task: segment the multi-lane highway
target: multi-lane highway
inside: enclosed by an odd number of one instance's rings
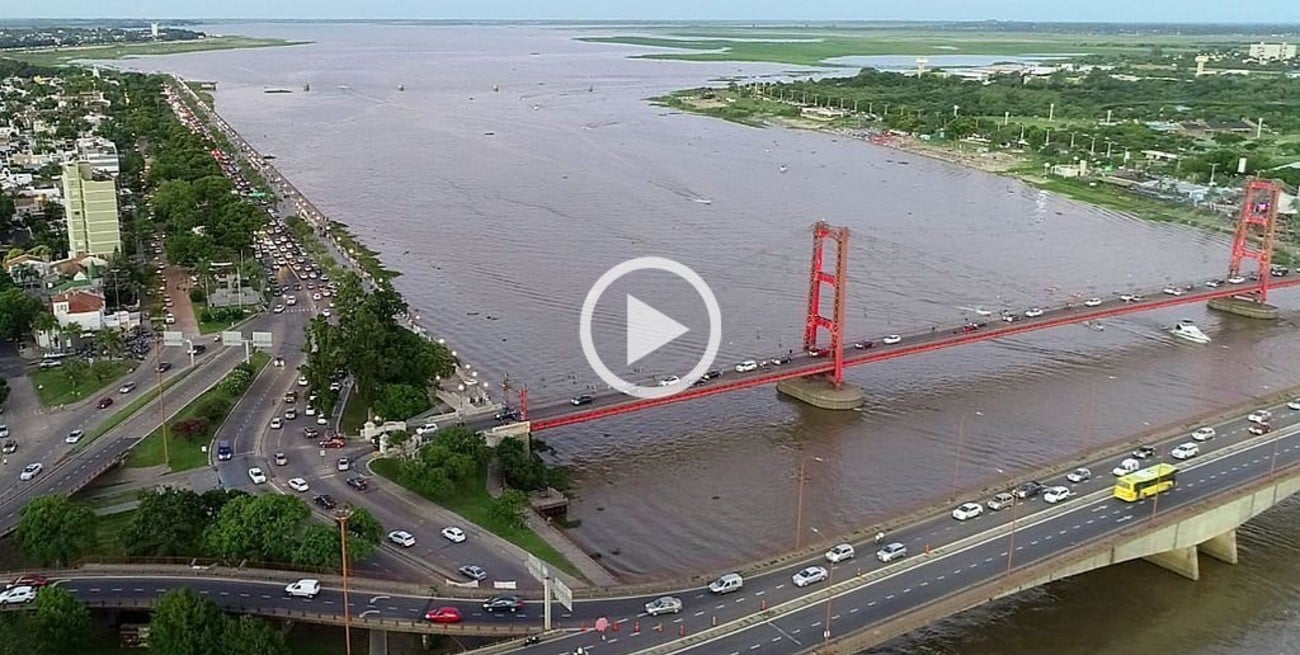
[[[885,342],[887,334],[845,343],[844,363],[847,367],[925,353],[950,347],[991,340],[1086,321],[1097,321],[1131,313],[1179,306],[1247,293],[1257,288],[1257,283],[1234,285],[1223,281],[1212,287],[1200,282],[1072,300],[1007,313],[1008,320],[996,313],[962,324],[897,335]],[[828,372],[835,366],[829,358],[804,352],[794,352],[755,360],[760,367],[746,372],[737,371],[734,363],[717,363],[718,377],[695,384],[686,379],[678,383],[691,386],[668,398],[641,399],[610,389],[592,394],[589,402],[578,407],[564,400],[529,405],[527,415],[535,432],[612,415],[714,395],[752,386]],[[1270,279],[1270,288],[1278,289],[1300,285],[1300,275]]]
[[[1182,463],[1178,487],[1155,502],[1123,503],[1108,495],[1114,479],[1108,472],[1120,456],[1090,462],[1095,477],[1073,487],[1077,497],[1053,506],[1033,497],[1016,507],[959,523],[944,512],[891,532],[885,540],[907,544],[911,556],[885,565],[873,558],[876,544],[856,543],[857,557],[831,567],[831,580],[797,589],[791,582],[792,573],[810,564],[827,564],[821,559],[793,562],[769,571],[748,576],[742,591],[718,597],[698,587],[648,595],[578,599],[571,615],[557,608],[557,620],[562,628],[589,628],[601,617],[619,624],[619,631],[606,631],[604,642],[595,632],[578,630],[540,646],[521,647],[520,653],[552,654],[563,648],[598,645],[602,655],[634,652],[755,615],[766,608],[775,614],[707,643],[682,644],[689,652],[705,654],[761,652],[798,653],[816,645],[823,637],[828,616],[833,637],[893,619],[956,592],[1063,553],[1090,540],[1125,529],[1139,521],[1197,503],[1300,462],[1300,413],[1282,406],[1272,407],[1274,432],[1258,438],[1248,435],[1244,416],[1214,425],[1216,437],[1201,444],[1202,455]],[[282,581],[261,581],[254,571],[244,579],[191,576],[69,576],[63,584],[77,595],[100,604],[136,606],[174,586],[188,586],[230,608],[253,612],[294,611],[340,619],[343,611],[342,591],[329,587],[314,599],[284,597]],[[349,599],[352,614],[419,623],[425,610],[435,606],[457,606],[469,624],[512,625],[522,630],[539,630],[541,609],[534,597],[518,615],[492,615],[482,610],[477,599],[434,599],[413,593],[385,593],[383,583],[362,583]],[[679,597],[685,606],[680,614],[649,618],[643,611],[644,602],[666,593]],[[1167,460],[1171,448],[1191,438],[1183,434],[1148,443],[1158,452],[1152,460]],[[1004,527],[1014,520],[1016,528],[1010,537]],[[785,612],[786,603],[803,605]],[[1062,478],[1042,482],[1068,484]]]

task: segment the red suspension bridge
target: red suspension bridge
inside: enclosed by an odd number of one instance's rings
[[[983,323],[970,323],[910,333],[847,341],[844,336],[849,230],[820,222],[814,225],[809,289],[802,352],[757,361],[762,364],[753,371],[728,370],[716,376],[699,380],[686,390],[664,398],[640,399],[612,390],[591,394],[580,406],[567,400],[528,408],[526,388],[519,390],[520,420],[529,421],[531,431],[544,430],[804,377],[818,379],[831,388],[841,388],[846,368],[1057,327],[1172,307],[1228,298],[1246,314],[1253,308],[1266,313],[1269,290],[1300,285],[1300,275],[1289,277],[1275,276],[1272,258],[1277,235],[1281,185],[1269,180],[1251,180],[1246,184],[1236,226],[1226,280],[1198,281],[1180,286],[1164,286],[1116,297],[1087,299],[1036,308],[1022,315],[1004,313]]]

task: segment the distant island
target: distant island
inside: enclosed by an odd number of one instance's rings
[[[240,36],[210,35],[200,31],[140,21],[106,21],[102,25],[80,21],[63,24],[47,21],[35,21],[30,24],[17,24],[11,21],[0,27],[0,57],[23,61],[36,65],[53,66],[66,65],[77,60],[109,60],[142,56],[229,49],[297,45],[307,42],[268,38],[255,38]]]

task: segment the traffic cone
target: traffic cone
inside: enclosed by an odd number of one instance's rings
[[[712,617],[711,622],[711,627],[716,627],[717,625],[717,620],[716,615]]]
[[[635,621],[634,623],[633,634],[638,634],[640,633],[639,622],[640,621]]]
[[[679,635],[680,636],[684,637],[686,633],[685,627],[684,624],[680,626]]]
[[[619,623],[620,622],[616,621],[612,623],[612,631],[614,632],[618,632],[619,628]]]

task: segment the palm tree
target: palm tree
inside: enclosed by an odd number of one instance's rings
[[[95,341],[98,350],[104,354],[110,359],[120,359],[125,352],[126,348],[125,340],[121,332],[115,329],[103,329],[96,333]]]
[[[53,343],[56,338],[59,325],[53,314],[47,311],[42,311],[33,319],[33,327],[34,335],[44,335],[47,343]]]

